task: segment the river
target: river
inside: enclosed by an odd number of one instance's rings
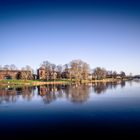
[[[50,85],[34,87],[21,87],[11,88],[9,87],[0,89],[0,135],[5,137],[7,136],[17,136],[17,134],[22,135],[23,137],[27,134],[35,136],[36,135],[44,135],[55,134],[59,135],[68,134],[70,135],[75,134],[89,134],[94,135],[99,134],[106,135],[115,134],[113,135],[121,134],[125,135],[134,134],[134,135],[139,134],[140,126],[140,81],[136,80],[136,81],[123,82],[117,83],[99,83],[80,85]]]

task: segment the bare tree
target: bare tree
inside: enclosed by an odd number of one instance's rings
[[[56,67],[56,65],[51,63],[48,61],[43,61],[43,64],[42,62],[41,67],[44,67],[45,69],[45,75],[47,76],[45,76],[47,80],[56,80],[57,76]]]
[[[74,80],[79,81],[81,78],[82,69],[81,68],[81,60],[74,60],[70,62],[70,67],[71,65],[70,71],[73,79],[76,79]]]
[[[107,78],[112,78],[113,72],[109,70],[105,73],[107,73]]]
[[[77,82],[82,80],[84,79],[87,79],[88,78],[89,70],[89,65],[85,62],[81,60],[74,60],[70,62],[70,74],[74,80],[75,79]]]
[[[106,78],[107,72],[104,68],[102,68],[98,67],[94,69],[93,72],[94,79],[99,80]]]
[[[126,75],[124,71],[121,71],[120,74],[120,75],[123,79]]]
[[[45,68],[46,71],[51,71],[51,63],[48,61],[42,61],[44,62],[40,65]]]
[[[26,80],[32,80],[33,78],[33,76],[31,72],[29,71],[22,70],[19,74],[18,78],[19,76],[19,79]]]
[[[50,80],[56,80],[57,76],[56,69],[56,65],[55,64],[51,64],[50,66],[51,70],[50,73]]]
[[[62,73],[62,78],[69,79],[71,79],[72,78],[69,64],[66,64],[62,67],[64,67],[64,69]]]
[[[83,70],[82,75],[82,79],[87,80],[89,76],[90,68],[88,64],[84,62],[83,65],[83,69],[82,67]]]
[[[63,66],[61,65],[57,65],[56,67],[57,75],[57,79],[61,79],[62,78]]]
[[[115,70],[112,74],[112,78],[116,78],[117,76],[117,72]]]
[[[33,68],[31,66],[27,65],[25,66],[25,70],[30,71],[33,75],[34,71]]]
[[[48,61],[43,61],[42,65],[41,66],[45,68],[45,76],[48,81],[50,79],[51,67],[51,63]]]
[[[33,69],[28,65],[27,65],[21,69],[20,76],[19,75],[20,79],[29,80],[33,79]]]

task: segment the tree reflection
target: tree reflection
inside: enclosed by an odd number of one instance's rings
[[[82,85],[72,85],[67,92],[69,92],[66,94],[70,96],[67,96],[70,101],[74,103],[82,103],[87,101],[89,97],[90,92],[89,89],[90,89],[88,85],[84,85],[80,84]]]
[[[90,97],[90,93],[92,93],[91,89],[92,89],[94,93],[100,94],[104,93],[109,89],[113,89],[118,87],[119,84],[122,88],[125,87],[125,81],[120,81],[122,82],[110,82],[105,83],[105,82],[100,83],[86,84],[81,84],[63,85],[50,85],[34,87],[27,87],[29,86],[10,88],[4,88],[0,89],[0,104],[9,102],[13,103],[17,101],[20,96],[23,100],[29,101],[33,100],[35,96],[35,94],[41,97],[42,101],[46,104],[48,104],[59,99],[66,99],[71,102],[74,103],[82,103],[86,102],[89,98]]]
[[[45,86],[39,86],[38,89],[38,93],[41,97],[42,95],[43,102],[46,104],[51,103],[51,102],[56,100],[58,98],[62,98],[63,96],[64,91],[63,90],[63,86],[61,85],[49,85]]]
[[[94,87],[93,90],[94,88],[94,92],[98,94],[103,93],[105,92],[108,86],[108,85],[105,84],[107,83],[95,83],[93,87]]]
[[[42,86],[38,87],[38,92],[41,97],[42,95],[43,102],[47,104],[52,102],[53,101],[54,101],[59,98],[63,98],[64,97],[74,103],[81,103],[87,101],[87,100],[89,97],[89,86],[83,85],[50,85],[48,86]]]
[[[30,101],[33,97],[33,87],[29,87],[25,86],[26,87],[8,88],[10,87],[0,89],[0,104],[6,102],[11,103],[9,102],[13,103],[16,102],[20,95],[24,100],[26,100]]]
[[[6,89],[1,89],[0,92],[0,104],[4,102],[14,102],[12,103],[16,102],[16,98],[15,94],[16,96],[16,92],[17,91],[13,90],[13,88],[8,88],[5,90]]]
[[[119,84],[121,87],[121,88],[125,87],[125,81],[122,81],[118,82],[101,82],[93,84],[93,91],[98,94],[104,93],[109,89],[114,89],[112,88],[116,89],[118,86]]]
[[[34,94],[32,91],[33,91],[33,88],[32,87],[28,87],[26,86],[22,88],[22,98],[28,101],[29,101],[33,98]]]
[[[125,86],[125,81],[121,81],[121,88],[124,88]]]

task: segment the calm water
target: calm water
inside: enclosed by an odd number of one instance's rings
[[[95,134],[99,133],[104,134],[138,134],[140,131],[140,81],[130,81],[132,82],[111,83],[103,84],[103,83],[84,85],[58,85],[54,86],[52,85],[36,87],[30,87],[12,88],[0,89],[0,135],[13,135],[20,134],[24,136],[26,134],[30,134],[34,135],[39,134],[43,135],[54,134],[63,135],[64,133],[71,134],[80,134],[84,133],[91,134]]]

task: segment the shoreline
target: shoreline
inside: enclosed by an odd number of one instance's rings
[[[71,82],[67,81],[37,81],[33,80],[35,81],[29,80],[24,81],[26,80],[1,80],[0,83],[0,87],[5,87],[10,86],[8,87],[21,86],[36,86],[47,85],[51,84],[49,85],[54,84],[68,84]]]
[[[28,80],[0,80],[0,87],[4,87],[11,86],[9,87],[20,86],[35,86],[48,85],[52,85],[67,84],[76,84],[76,83],[80,84],[95,83],[100,83],[115,82],[128,81],[131,79],[115,79],[110,78],[110,79],[94,80],[84,80],[76,82],[76,81],[65,80],[63,81],[44,81]]]
[[[130,79],[115,79],[109,78],[111,79],[106,79],[98,80],[94,80],[86,81],[86,80],[81,83],[101,83],[114,82],[126,81],[130,81]],[[131,80],[132,80],[132,79],[131,78]]]

